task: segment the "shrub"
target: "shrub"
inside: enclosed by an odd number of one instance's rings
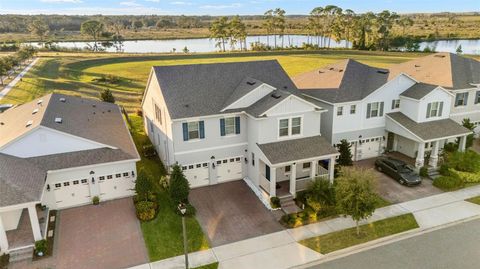
[[[439,173],[444,176],[448,176],[450,175],[450,171],[448,165],[446,164],[442,164],[439,169]]]
[[[337,146],[340,155],[338,158],[337,163],[342,166],[350,166],[354,163],[352,161],[351,144],[346,140],[344,139],[343,138]]]
[[[100,97],[102,101],[111,103],[115,103],[115,99],[113,95],[113,94],[110,89],[105,89],[100,93]]]
[[[331,206],[335,205],[335,191],[329,181],[321,178],[317,178],[307,187],[306,194],[306,205],[312,208],[315,212],[319,212],[323,207]]]
[[[443,150],[447,152],[454,152],[458,150],[458,145],[456,143],[450,142],[446,144],[445,143]]]
[[[460,178],[464,183],[476,183],[480,182],[480,174],[478,173],[473,173],[458,171],[451,169],[449,172],[450,174]]]
[[[186,211],[185,216],[189,216],[190,217],[195,216],[196,212],[196,208],[192,205],[191,204],[187,204],[186,207],[187,210]]]
[[[186,179],[179,165],[175,164],[172,168],[172,172],[170,178],[170,185],[169,190],[170,196],[174,204],[185,203],[187,203],[188,199],[190,188],[188,180]]]
[[[443,190],[448,191],[458,189],[463,187],[464,183],[462,179],[457,176],[442,176],[437,178],[433,181],[433,185]]]
[[[47,241],[43,239],[35,242],[35,254],[39,256],[44,256],[46,254],[47,250]]]
[[[275,209],[276,208],[277,208],[281,207],[280,203],[280,199],[277,197],[271,197],[270,199],[270,203],[271,207]]]
[[[149,201],[139,201],[135,206],[138,219],[142,221],[148,221],[154,219],[155,217],[156,212],[155,207],[156,207],[154,203]]]
[[[160,186],[165,190],[167,190],[169,185],[169,176],[167,175],[163,176],[162,175],[159,181]]]
[[[419,175],[422,177],[428,177],[428,168],[426,166],[422,166],[424,167],[421,167],[419,171]]]
[[[98,205],[100,202],[100,198],[98,196],[94,196],[92,199],[92,203],[95,205]]]
[[[148,195],[151,191],[152,188],[150,180],[148,176],[143,169],[138,172],[137,178],[135,182],[135,190],[139,200],[143,200],[147,201],[148,199]]]
[[[469,150],[463,152],[457,152],[459,151],[453,152],[448,154],[446,159],[449,166],[450,167],[456,170],[465,172],[469,172],[473,173],[480,172],[480,155],[473,151]]]
[[[137,108],[136,111],[136,115],[140,117],[143,117],[143,110],[141,108]]]
[[[0,255],[0,269],[7,269],[8,267],[9,259],[9,255],[7,254],[4,254]]]

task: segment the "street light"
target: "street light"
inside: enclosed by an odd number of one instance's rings
[[[178,206],[178,210],[179,210],[182,216],[182,223],[183,233],[184,245],[185,263],[185,268],[187,269],[189,268],[188,263],[188,259],[187,240],[186,228],[185,219],[185,214],[187,210],[187,208],[185,204],[181,203]]]

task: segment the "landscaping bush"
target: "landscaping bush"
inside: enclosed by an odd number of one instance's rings
[[[306,191],[306,205],[311,208],[317,213],[321,211],[325,207],[331,206],[335,205],[335,191],[329,181],[321,178],[317,178],[309,185]]]
[[[450,171],[448,165],[444,164],[442,164],[439,169],[439,173],[444,176],[448,176],[450,175]]]
[[[451,169],[449,171],[450,175],[455,175],[455,176],[460,178],[464,183],[479,183],[480,181],[480,174],[478,173],[473,173],[458,171]]]
[[[92,199],[92,200],[93,205],[98,205],[100,202],[100,198],[98,196],[94,196]]]
[[[137,108],[136,111],[136,115],[140,117],[143,117],[143,110],[141,108]]]
[[[275,209],[275,208],[279,208],[281,207],[280,203],[280,199],[277,197],[271,197],[270,199],[270,203],[271,207]]]
[[[0,256],[0,269],[7,269],[8,267],[9,260],[9,256],[8,254],[4,254]]]
[[[46,254],[47,250],[47,241],[45,240],[40,240],[35,242],[35,254],[39,256],[44,256]]]
[[[433,182],[434,186],[446,191],[455,190],[463,187],[464,183],[462,179],[455,175],[451,175],[453,176],[443,176],[436,178]]]
[[[136,204],[135,203],[136,212],[138,219],[142,221],[149,221],[155,218],[156,211],[155,208],[156,207],[155,203],[148,201],[141,201]]]
[[[419,171],[419,175],[422,177],[428,177],[428,168],[426,166],[422,166],[424,167],[421,167]]]
[[[458,151],[447,154],[447,162],[449,166],[454,169],[459,171],[475,173],[480,172],[480,155],[473,151],[469,150],[463,152],[458,152]]]
[[[456,143],[450,142],[446,144],[445,143],[443,150],[447,152],[451,152],[450,153],[454,152],[458,150],[458,145]]]
[[[100,94],[100,99],[105,102],[114,103],[115,103],[115,99],[113,95],[113,94],[110,89],[104,89]]]
[[[170,185],[169,190],[170,196],[174,204],[184,203],[188,203],[188,197],[190,189],[189,183],[187,179],[185,177],[179,165],[175,164],[172,168],[172,172],[170,178]]]
[[[159,181],[159,185],[165,190],[167,190],[169,186],[169,176],[167,175],[163,176],[161,176]]]
[[[143,169],[138,172],[137,178],[135,182],[135,190],[137,197],[138,195],[137,199],[140,200],[148,201],[148,196],[150,192],[151,194],[152,185],[148,175],[147,175]]]

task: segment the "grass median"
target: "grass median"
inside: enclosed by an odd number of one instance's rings
[[[312,249],[320,253],[325,254],[338,250],[353,246],[384,237],[417,228],[419,227],[413,215],[414,214],[407,214],[385,219],[360,226],[360,235],[357,236],[355,227],[315,237],[303,240],[299,242],[303,245]]]

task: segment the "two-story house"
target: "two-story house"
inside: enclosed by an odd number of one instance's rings
[[[160,157],[167,167],[177,163],[181,166],[192,188],[241,179],[245,179],[249,185],[259,190],[267,197],[295,194],[299,189],[303,189],[310,178],[322,176],[333,180],[334,161],[338,153],[328,140],[321,135],[321,115],[327,111],[323,108],[304,99],[294,84],[277,61],[256,61],[248,62],[152,67],[142,104],[146,132],[159,153]]]
[[[322,126],[323,134],[334,145],[345,139],[351,143],[354,159],[359,160],[375,157],[383,154],[385,150],[397,151],[416,159],[416,167],[424,166],[425,151],[429,151],[431,156],[429,165],[436,166],[439,151],[447,141],[460,137],[462,142],[460,148],[465,149],[466,136],[472,132],[449,118],[454,95],[449,91],[440,86],[423,83],[404,73],[392,74],[390,70],[372,67],[353,60],[346,60],[298,76],[293,79],[298,87],[307,99],[328,110],[322,116]]]

